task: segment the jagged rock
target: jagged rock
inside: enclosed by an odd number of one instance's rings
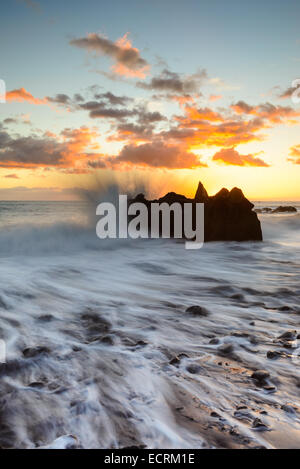
[[[205,223],[204,230],[204,239],[206,242],[211,241],[262,241],[262,234],[261,225],[256,212],[253,211],[254,205],[246,199],[241,189],[233,188],[230,192],[225,188],[221,189],[215,196],[209,196],[202,183],[200,182],[197,189],[195,197],[191,199],[173,192],[168,193],[163,197],[157,200],[148,201],[144,198],[143,194],[139,194],[136,198],[129,201],[129,205],[136,202],[142,202],[146,204],[150,213],[151,203],[166,203],[170,205],[174,203],[178,203],[182,206],[186,203],[204,203],[204,219]],[[174,228],[171,221],[171,237],[174,237]],[[149,227],[150,229],[151,219],[149,214]]]
[[[271,212],[274,213],[293,213],[297,212],[297,209],[295,207],[291,206],[280,206],[278,207]]]
[[[208,194],[206,190],[201,182],[199,182],[197,191],[195,197],[195,202],[200,203],[204,203],[208,201],[209,199],[209,198]]]

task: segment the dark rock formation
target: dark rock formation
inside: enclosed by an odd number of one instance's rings
[[[297,212],[297,209],[295,207],[291,206],[280,206],[278,207],[271,212],[274,213],[293,213]]]
[[[205,233],[204,238],[206,242],[211,241],[262,241],[262,232],[260,222],[255,212],[253,211],[254,205],[246,199],[241,189],[235,188],[230,191],[224,188],[213,196],[208,196],[207,192],[200,181],[198,187],[194,200],[185,197],[185,196],[170,192],[160,199],[151,201],[146,200],[143,194],[139,194],[136,198],[129,201],[129,205],[136,202],[141,202],[147,205],[148,213],[152,203],[166,203],[170,205],[174,203],[178,203],[183,206],[184,203],[204,203],[205,221],[204,231]],[[173,236],[173,228],[171,223],[171,236]],[[151,221],[149,216],[149,223]]]

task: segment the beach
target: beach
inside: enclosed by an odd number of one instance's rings
[[[88,225],[77,205],[70,203],[1,203],[0,264],[0,338],[6,342],[6,363],[0,364],[0,448],[56,447],[58,438],[62,447],[95,448],[299,448],[300,432],[299,314],[299,264],[299,214],[260,214],[264,238],[264,242],[208,242],[198,251],[187,251],[182,240],[98,240],[93,226]],[[283,203],[256,203],[256,208],[283,205]],[[285,203],[299,208],[299,203]]]

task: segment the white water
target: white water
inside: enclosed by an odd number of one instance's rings
[[[71,435],[65,439],[85,448],[105,448],[144,445],[150,448],[247,447],[294,447],[300,444],[299,364],[297,349],[286,349],[272,341],[285,331],[297,329],[300,334],[299,319],[300,267],[299,240],[300,214],[285,216],[262,215],[265,243],[209,243],[198,251],[186,251],[183,243],[171,241],[101,242],[87,226],[60,223],[66,208],[48,211],[48,226],[28,225],[26,217],[3,218],[0,236],[0,338],[7,342],[7,363],[0,372],[0,447],[30,448],[49,445],[60,437]],[[250,377],[254,370],[263,368],[270,372],[269,384],[276,386],[275,393],[259,387]],[[194,317],[184,312],[190,305],[201,305],[210,311],[209,317]],[[288,354],[276,361],[265,358],[268,350],[283,350]],[[252,428],[256,416],[271,430],[262,432]],[[230,342],[235,349],[225,357],[219,347]],[[186,354],[177,366],[169,364],[171,358],[182,353]],[[295,407],[295,414],[288,413],[280,408],[287,403]],[[32,356],[26,349],[31,347],[46,347]],[[246,406],[247,417],[236,413],[238,406]],[[200,365],[196,373],[190,373],[190,365]],[[213,337],[220,339],[218,345],[209,343]],[[282,306],[290,307],[290,311],[279,311]],[[29,203],[26,210],[36,212]],[[221,418],[210,416],[214,410]]]

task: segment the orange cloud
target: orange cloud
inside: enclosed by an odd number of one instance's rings
[[[26,102],[37,105],[43,105],[48,104],[48,102],[47,98],[43,98],[43,99],[36,98],[29,92],[24,88],[23,87],[21,88],[10,91],[6,93],[6,98],[7,102]]]
[[[188,151],[184,146],[167,144],[161,141],[154,141],[154,142],[137,145],[132,144],[124,146],[119,155],[115,157],[111,157],[104,162],[114,168],[132,169],[132,167],[147,167],[163,169],[189,169],[202,167],[206,166],[199,158],[196,154]],[[103,160],[98,161],[103,164]]]
[[[127,33],[121,38],[114,42],[108,39],[103,35],[95,33],[90,33],[85,37],[71,40],[70,44],[77,47],[85,49],[87,51],[105,55],[113,59],[115,63],[112,67],[113,72],[119,75],[129,77],[134,77],[144,79],[148,73],[150,69],[148,62],[143,58],[141,56],[140,52],[137,48],[133,47],[131,42],[128,37],[129,33]]]
[[[71,170],[77,172],[86,172],[88,169],[87,162],[92,159],[100,157],[99,146],[97,139],[99,136],[95,130],[87,127],[82,127],[78,129],[65,129],[58,137],[48,132],[41,136],[33,135],[26,137],[12,137],[5,131],[0,134],[0,167],[5,168],[21,168],[26,169],[49,168],[55,168],[65,170]]]
[[[242,115],[253,115],[266,120],[273,124],[278,124],[282,123],[291,124],[298,124],[299,122],[295,120],[295,119],[300,117],[300,110],[295,110],[288,106],[276,106],[268,102],[257,106],[253,106],[249,105],[243,101],[240,101],[230,106],[235,113]]]
[[[218,100],[222,99],[223,96],[221,95],[210,95],[209,97],[209,101],[212,102],[218,101]]]
[[[247,155],[241,155],[233,148],[223,149],[216,153],[213,157],[213,161],[220,161],[228,165],[242,166],[263,167],[268,167],[270,166],[261,159],[249,154]]]
[[[298,145],[296,145],[290,148],[290,150],[289,154],[291,158],[288,158],[288,162],[289,161],[295,164],[300,164],[300,144]]]

